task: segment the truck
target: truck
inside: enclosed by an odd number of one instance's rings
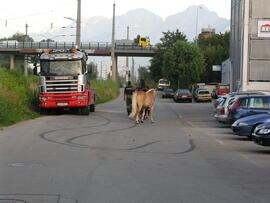
[[[148,36],[143,36],[137,35],[137,37],[133,40],[129,40],[125,39],[117,40],[115,41],[118,46],[120,45],[125,46],[142,47],[145,48],[149,48],[150,46],[150,40]]]
[[[216,86],[213,90],[212,92],[212,96],[215,100],[216,99],[226,94],[230,93],[230,86],[229,84],[225,84],[219,83],[220,84],[216,84]]]
[[[170,87],[170,81],[166,79],[159,79],[158,84],[158,90],[164,90],[166,88]]]
[[[54,110],[57,109],[77,109],[80,114],[85,115],[89,115],[89,113],[95,111],[95,99],[96,97],[95,90],[90,87],[88,76],[89,72],[86,67],[87,57],[86,53],[75,48],[67,50],[45,50],[39,57],[40,68],[40,72],[37,74],[37,63],[34,64],[34,72],[39,76],[39,107],[42,112],[46,112],[50,109]]]

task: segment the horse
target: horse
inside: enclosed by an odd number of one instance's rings
[[[135,91],[132,96],[132,111],[130,115],[128,116],[132,118],[132,117],[136,116],[136,123],[138,123],[143,122],[144,117],[145,119],[145,115],[149,110],[149,115],[152,123],[154,123],[153,114],[155,100],[156,94],[157,94],[155,89],[151,89],[146,92],[142,91]],[[142,111],[142,116],[141,114]]]

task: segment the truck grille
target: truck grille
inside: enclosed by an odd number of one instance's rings
[[[69,93],[80,92],[79,90],[78,81],[78,77],[74,76],[75,77],[71,76],[61,77],[52,76],[50,77],[46,77],[46,82],[45,80],[46,88],[45,92],[48,93]]]

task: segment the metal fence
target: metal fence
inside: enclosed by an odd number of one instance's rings
[[[0,49],[66,49],[75,48],[76,46],[74,42],[7,42],[9,41],[1,42],[0,40]],[[82,49],[86,49],[105,50],[110,50],[111,48],[111,43],[107,42],[92,42],[86,43],[82,42],[80,45],[81,50]],[[152,46],[146,47],[142,47],[134,45],[116,44],[115,47],[116,50],[151,50],[156,48]]]

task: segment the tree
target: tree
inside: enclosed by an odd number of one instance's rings
[[[165,77],[170,80],[173,88],[188,88],[194,83],[200,81],[200,76],[204,70],[205,66],[205,62],[203,56],[199,47],[195,44],[184,41],[177,41],[171,48],[166,50],[163,58],[164,60],[162,66],[162,71]]]
[[[198,45],[201,49],[204,55],[205,60],[207,65],[205,71],[201,74],[202,82],[210,83],[211,82],[221,82],[221,73],[219,72],[212,71],[212,66],[215,65],[221,65],[223,61],[224,61],[229,58],[229,49],[230,33],[227,33],[223,34],[215,34],[206,39],[204,38],[199,38],[197,42]]]
[[[55,42],[55,41],[49,38],[48,39],[44,39],[39,42]]]
[[[163,48],[169,48],[176,42],[180,40],[181,41],[187,41],[186,37],[181,31],[180,33],[178,29],[174,32],[175,31],[171,32],[170,31],[166,32],[163,32],[163,36],[164,35],[160,40],[161,40],[161,44],[158,45],[162,47]]]
[[[140,79],[145,80],[151,79],[150,78],[149,70],[145,67],[139,67],[138,70],[139,80],[142,80]]]
[[[187,41],[186,37],[181,31],[180,33],[178,29],[174,32],[169,31],[167,32],[163,32],[163,36],[164,35],[160,40],[161,40],[161,43],[157,44],[158,49],[157,50],[155,53],[155,56],[150,60],[151,64],[149,68],[152,79],[156,81],[156,83],[159,79],[164,77],[163,75],[162,68],[163,58],[165,51],[171,47],[178,41]]]
[[[16,40],[20,42],[26,41],[28,42],[32,42],[34,41],[33,38],[29,37],[29,35],[26,36],[25,34],[18,32],[12,35],[12,36],[7,39],[10,40]]]

